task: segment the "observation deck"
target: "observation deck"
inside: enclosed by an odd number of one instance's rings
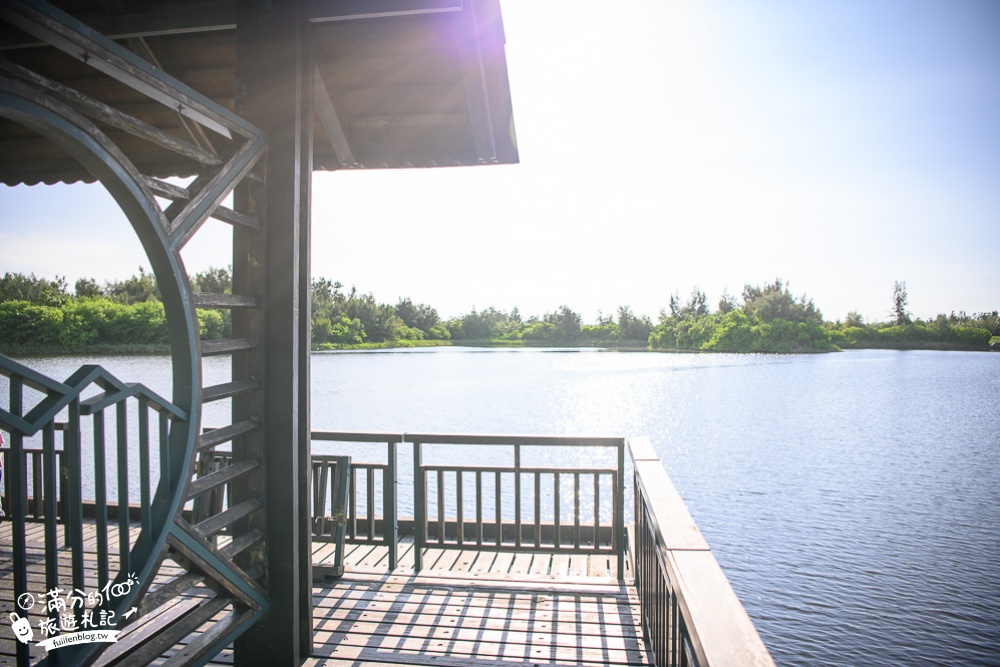
[[[355,455],[315,454],[312,466],[312,516],[313,646],[305,665],[570,665],[772,665],[771,658],[668,477],[650,442],[643,438],[313,432],[313,440],[329,450],[346,449]],[[167,562],[129,625],[95,664],[173,664],[186,658],[227,614],[211,605],[216,594],[178,563]],[[39,600],[50,582],[71,590],[72,550],[63,519],[65,484],[57,492],[56,503],[44,503],[44,452],[27,449],[21,462],[34,490],[24,497],[28,579]],[[115,504],[83,503],[84,585],[96,589],[120,563],[124,536],[132,546],[142,533],[142,507],[132,506],[126,522]],[[187,519],[198,526],[220,521],[230,510],[227,488],[189,502]],[[232,465],[229,451],[205,450],[196,465],[201,476],[218,474]],[[16,643],[10,626],[0,627],[0,659],[13,663]],[[12,560],[12,521],[0,527],[0,553],[4,562]],[[559,461],[598,461],[585,466],[574,463],[541,466],[530,461],[550,450],[560,452]],[[424,459],[461,460],[445,452],[454,448],[486,463],[429,463]],[[227,529],[214,536],[214,546],[224,552],[234,544]],[[45,622],[45,608],[25,614],[37,631]],[[212,657],[212,664],[233,664],[231,647]],[[10,571],[6,569],[0,586],[14,597]],[[37,664],[45,652],[34,644],[30,663]],[[61,468],[68,461],[57,448],[54,465]],[[201,622],[193,627],[186,621],[203,609]],[[2,612],[22,611],[5,602]],[[58,544],[55,559],[45,545]],[[158,640],[145,642],[154,627]],[[177,633],[162,632],[176,623]],[[407,482],[401,495],[398,477]]]

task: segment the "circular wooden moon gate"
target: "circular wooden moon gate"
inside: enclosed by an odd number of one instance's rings
[[[12,434],[7,468],[14,567],[14,599],[43,601],[19,612],[31,612],[35,640],[64,638],[66,645],[47,655],[52,664],[144,664],[161,655],[171,655],[166,664],[201,664],[258,621],[270,606],[269,595],[258,581],[265,578],[260,460],[246,454],[219,471],[198,464],[198,455],[259,428],[254,417],[201,434],[201,403],[259,389],[255,378],[202,388],[201,357],[210,354],[229,354],[257,346],[253,339],[201,342],[196,308],[259,309],[256,298],[193,293],[179,252],[210,216],[259,234],[260,221],[220,205],[245,180],[249,198],[264,179],[253,172],[264,153],[265,136],[252,125],[51,6],[5,2],[0,7],[2,19],[93,69],[91,76],[111,78],[128,86],[143,103],[163,106],[163,117],[191,129],[203,141],[187,141],[0,55],[0,115],[44,136],[83,166],[82,180],[98,180],[121,207],[141,242],[160,289],[170,341],[173,387],[169,402],[140,384],[129,384],[97,366],[84,366],[64,382],[49,378],[0,355],[0,371],[10,385],[10,410],[0,409],[0,423]],[[138,141],[172,154],[193,179],[184,187],[141,172],[122,146]],[[25,535],[28,514],[45,522],[44,587],[27,574],[32,567]],[[113,630],[117,642],[70,642],[75,630]],[[18,665],[28,665],[46,653],[37,643],[16,643]],[[23,440],[40,433],[44,444],[38,456],[29,455]],[[83,486],[93,481],[94,502],[85,519]],[[84,434],[93,432],[93,451],[83,451]],[[159,427],[149,425],[152,412],[159,415]],[[35,405],[25,406],[25,396],[38,397]],[[62,448],[56,448],[56,432],[62,433]]]

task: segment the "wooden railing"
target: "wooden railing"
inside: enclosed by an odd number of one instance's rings
[[[608,554],[615,555],[620,576],[624,573],[624,438],[432,434],[405,434],[405,440],[413,446],[414,490],[414,550],[415,570],[421,570],[424,548],[474,548],[501,551]],[[613,449],[612,466],[601,467],[561,466],[522,466],[522,450],[527,447],[538,448],[563,447]],[[484,465],[428,464],[424,462],[425,448],[429,446],[455,446],[483,451],[487,448],[510,450],[510,462],[505,465]],[[568,495],[571,499],[569,524],[564,523],[563,498]],[[470,496],[474,508],[467,517],[464,509]],[[504,509],[503,498],[512,496],[513,504]],[[582,525],[582,516],[591,516],[590,525]],[[564,488],[571,488],[571,494],[564,493]]]
[[[773,667],[774,663],[751,621],[672,483],[660,459],[647,438],[630,439],[629,446],[634,469],[635,533],[635,583],[640,601],[643,629],[657,666],[734,667]]]
[[[399,534],[414,536],[416,570],[422,569],[425,548],[453,549],[474,548],[495,551],[531,551],[570,554],[604,554],[617,558],[618,572],[624,573],[624,439],[591,437],[365,433],[316,431],[311,435],[314,442],[365,444],[364,455],[350,460],[346,501],[340,507],[337,462],[339,457],[315,453],[312,458],[313,540],[335,541],[341,528],[346,542],[386,545],[390,569],[397,567]],[[604,466],[558,465],[523,465],[523,451],[554,447],[611,450]],[[459,447],[476,449],[478,461],[488,450],[493,462],[507,458],[507,462],[493,465],[425,463],[423,454],[431,447]],[[190,509],[194,522],[201,522],[229,508],[229,488],[224,485],[196,497]],[[412,446],[414,468],[404,467],[414,480],[411,506],[407,500],[408,515],[401,517],[398,493],[398,445],[404,442]],[[231,464],[232,455],[226,450],[204,449],[195,462],[197,477],[207,476]],[[41,452],[25,451],[26,467]],[[32,507],[32,495],[24,499]]]
[[[363,461],[322,454],[313,456],[313,536],[316,541],[335,541],[339,529],[349,542],[384,544],[390,551],[390,569],[397,568],[399,535],[413,533],[415,570],[421,569],[425,548],[610,554],[618,559],[618,572],[623,574],[626,547],[631,552],[644,632],[657,666],[729,667],[748,666],[773,667],[773,660],[672,483],[660,459],[647,439],[467,435],[313,432],[313,441],[369,444],[385,453],[382,461]],[[522,465],[522,449],[526,447],[611,448],[615,465],[603,467]],[[509,450],[512,459],[508,465],[425,463],[426,448],[435,446]],[[404,470],[413,476],[413,518],[399,516],[397,453],[400,443],[412,445],[413,467]],[[627,442],[633,468],[634,544],[626,544],[624,523],[624,451]],[[224,493],[202,497],[192,510],[200,520],[224,510],[229,500]],[[229,464],[229,453],[204,451],[198,464],[202,475]],[[41,471],[42,452],[24,450],[21,471]],[[32,515],[33,501],[24,486],[20,505],[29,519]],[[53,462],[45,470],[60,470],[60,451],[49,449]],[[338,495],[336,477],[349,478],[347,495]],[[116,510],[103,502],[98,516],[120,516]]]
[[[313,454],[313,539],[317,541],[335,541],[337,528],[343,525],[346,541],[353,543],[384,545],[388,550],[389,569],[395,569],[398,562],[399,527],[397,489],[398,471],[397,449],[403,434],[313,431],[311,438],[315,442],[361,443],[371,445],[372,449],[384,447],[384,460],[376,461],[351,459],[348,481],[347,507],[337,508],[336,488],[334,484],[327,484],[337,473],[334,457]]]
[[[140,384],[123,383],[98,365],[84,365],[64,382],[55,381],[0,354],[0,374],[8,379],[9,410],[0,407],[0,425],[9,436],[9,445],[2,451],[4,478],[3,500],[11,527],[13,599],[19,599],[42,582],[29,580],[26,522],[35,519],[44,523],[44,589],[97,590],[135,577],[146,586],[155,573],[154,536],[164,520],[154,506],[162,507],[173,491],[169,467],[176,453],[168,437],[174,427],[187,422],[187,413]],[[108,598],[88,611],[120,614],[138,598],[126,593],[115,600]],[[84,540],[84,470],[88,470],[88,499],[96,530],[96,541]],[[30,664],[29,648],[25,642],[16,644],[17,665]],[[25,448],[25,439],[41,437],[41,450]],[[93,570],[85,565],[84,550],[96,552]],[[81,447],[83,430],[92,433],[92,448]],[[60,620],[57,607],[48,609],[48,618],[58,626]],[[131,511],[116,512],[113,506],[129,508],[131,499],[137,502],[135,517]],[[68,558],[61,558],[60,545],[68,550]],[[57,431],[61,433],[61,448],[57,448]],[[37,401],[28,409],[29,397]],[[65,414],[61,423],[55,419]]]

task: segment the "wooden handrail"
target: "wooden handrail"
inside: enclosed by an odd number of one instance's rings
[[[664,467],[647,439],[641,438],[628,441],[633,462],[635,491],[635,581],[640,600],[642,621],[657,666],[691,664],[701,667],[773,667],[774,661],[671,481]]]

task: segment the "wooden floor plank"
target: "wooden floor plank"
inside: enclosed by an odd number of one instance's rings
[[[332,543],[325,543],[314,542],[313,545],[311,559],[314,564],[323,565],[329,559],[331,564],[335,554],[336,548],[336,544]]]
[[[550,571],[551,554],[533,553],[531,564],[527,573],[534,575],[549,575]]]
[[[489,572],[493,564],[495,558],[497,553],[488,551],[473,552],[474,556],[470,563],[469,572],[474,574],[479,573],[484,573]]]
[[[532,560],[532,554],[528,553],[515,553],[513,560],[510,567],[510,573],[526,573],[530,572]]]
[[[394,604],[404,604],[423,608],[435,606],[446,607],[468,614],[477,613],[479,609],[496,609],[501,603],[511,613],[530,613],[532,617],[552,618],[558,605],[571,605],[577,619],[594,622],[592,617],[603,616],[598,622],[606,623],[608,615],[628,609],[631,615],[631,600],[625,596],[603,596],[594,602],[577,595],[542,595],[535,592],[525,592],[515,595],[493,591],[469,591],[460,589],[452,591],[409,588],[403,591],[379,589],[363,591],[353,590],[329,591],[316,607],[320,609],[327,607],[326,600],[336,600],[341,608],[350,600],[365,600],[369,609],[380,603],[384,607]]]
[[[315,615],[314,655],[305,664],[309,667],[410,667],[434,665],[441,667],[565,665],[638,667],[649,663],[638,621],[638,605],[633,587],[614,578],[614,559],[604,555],[539,554],[432,548],[425,551],[424,570],[414,573],[412,542],[405,539],[399,546],[399,567],[389,572],[387,547],[352,543],[345,546],[346,575],[338,579],[329,579],[313,588]],[[30,584],[44,587],[44,525],[32,524],[28,549]],[[89,550],[85,558],[86,581],[96,583],[96,530],[92,522],[84,527]],[[0,665],[12,661],[14,639],[8,624],[0,624]],[[313,544],[313,563],[333,562],[335,550],[331,543]],[[169,560],[163,564],[151,591],[183,570]],[[58,558],[61,576],[70,577],[69,551],[64,549],[60,530]],[[0,560],[10,557],[10,528],[0,528]],[[0,573],[0,598],[12,597],[11,575]],[[211,664],[232,665],[232,649],[225,649]],[[117,549],[117,523],[109,523],[109,551]],[[195,632],[163,655],[167,656],[198,636]],[[0,611],[8,611],[9,604],[0,603]],[[113,571],[117,563],[117,554],[111,557]],[[145,622],[155,623],[154,613]]]
[[[554,554],[551,558],[551,568],[550,573],[554,576],[565,576],[569,573],[570,555],[562,554]]]
[[[494,608],[464,609],[460,606],[420,605],[393,604],[386,602],[374,602],[367,605],[347,606],[316,611],[316,629],[334,630],[344,624],[362,622],[404,622],[411,628],[452,626],[460,627],[473,622],[478,624],[477,630],[495,630],[509,632],[541,632],[572,636],[595,636],[634,639],[640,636],[634,622],[637,618],[627,608],[604,614],[592,614],[581,617],[563,605],[563,610],[533,613],[525,611],[513,611]]]
[[[496,555],[489,571],[490,573],[497,574],[507,574],[509,573],[514,560],[515,556],[512,552],[499,552]]]

